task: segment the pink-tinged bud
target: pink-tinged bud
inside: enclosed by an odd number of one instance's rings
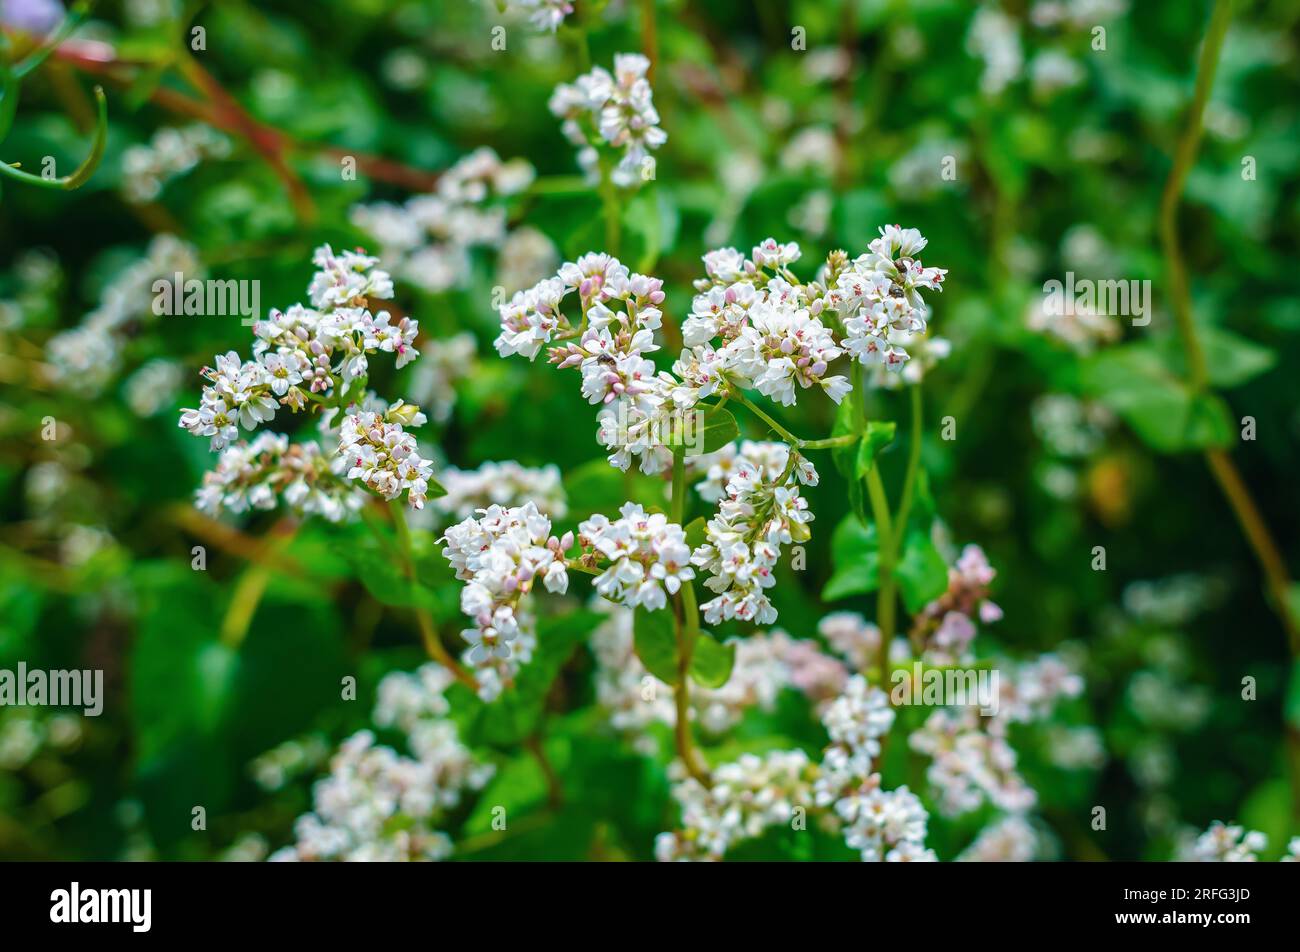
[[[558,369],[567,369],[579,365],[583,359],[581,354],[574,353],[560,361],[557,366]]]
[[[826,361],[817,361],[811,369],[811,373],[816,377],[820,377],[825,374],[827,367]]]
[[[780,342],[780,349],[783,353],[788,355],[794,351],[796,346],[793,340],[786,338]]]
[[[508,593],[512,593],[518,588],[518,582],[516,578],[512,576],[505,578],[503,585],[503,589]]]
[[[652,304],[657,306],[662,303],[666,298],[666,294],[661,290],[655,290],[649,295],[649,299]]]
[[[562,537],[560,541],[560,551],[566,551],[572,547],[574,543],[574,533],[571,531],[567,531]]]

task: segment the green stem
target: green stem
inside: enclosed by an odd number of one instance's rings
[[[600,180],[598,188],[601,201],[605,227],[605,242],[609,254],[618,255],[621,236],[621,217],[617,189],[612,179],[609,159],[602,157],[600,161]]]
[[[898,513],[894,522],[900,538],[905,534],[913,498],[916,478],[918,473],[922,442],[923,420],[922,394],[920,384],[915,384],[909,388],[911,416],[911,437],[908,460]]]
[[[1186,355],[1193,389],[1200,393],[1208,386],[1208,370],[1205,355],[1192,320],[1190,292],[1177,234],[1177,208],[1185,181],[1194,163],[1201,135],[1203,116],[1232,12],[1232,0],[1216,0],[1198,64],[1194,94],[1187,125],[1177,144],[1172,168],[1162,195],[1160,210],[1160,233],[1167,265],[1171,299],[1178,329]]]
[[[740,387],[730,380],[731,388],[730,392],[739,402],[762,420],[786,442],[796,449],[803,446],[807,443],[795,436],[748,398],[744,394]]]
[[[895,591],[894,564],[897,553],[888,501],[878,465],[873,465],[867,472],[865,480],[873,517],[876,526],[879,560],[878,566],[877,621],[881,639],[877,663],[881,688],[888,693],[888,654],[895,627]],[[865,378],[860,364],[855,361],[851,369],[854,401],[856,436],[861,437],[867,427]]]
[[[90,178],[99,165],[105,149],[107,137],[107,107],[106,98],[102,88],[97,85],[94,91],[98,109],[94,140],[89,154],[79,167],[67,176],[55,178],[48,178],[22,171],[15,166],[0,161],[0,175],[42,188],[62,190],[72,190],[77,188]],[[15,102],[9,97],[16,97],[16,87],[12,92],[6,91],[5,99]]]
[[[711,783],[707,770],[701,762],[694,746],[690,723],[689,684],[692,654],[700,633],[698,607],[692,581],[687,581],[682,584],[680,601],[681,611],[677,626],[678,646],[678,684],[675,690],[675,741],[677,750],[688,773],[705,787],[709,787]],[[684,517],[685,507],[685,447],[676,447],[673,451],[672,494],[670,508],[672,520],[680,525]]]

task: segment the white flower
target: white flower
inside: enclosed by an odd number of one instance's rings
[[[668,136],[659,126],[659,116],[653,105],[651,88],[647,77],[650,61],[641,54],[616,54],[613,75],[599,66],[570,85],[560,84],[549,101],[552,113],[563,120],[562,131],[580,149],[579,161],[591,182],[598,181],[598,155],[593,146],[601,144],[621,150],[620,160],[610,173],[612,182],[621,187],[630,187],[642,179],[650,151],[664,144]]]
[[[461,594],[461,610],[474,621],[475,627],[461,633],[470,646],[469,663],[483,666],[494,658],[511,659],[513,645],[523,632],[521,599],[532,590],[539,576],[546,591],[562,593],[567,590],[568,580],[563,552],[573,545],[571,533],[561,540],[549,535],[551,522],[531,501],[522,506],[507,508],[494,504],[480,510],[478,518],[468,518],[448,528],[442,540],[448,544],[443,551],[459,578],[467,583]]]
[[[1199,836],[1191,847],[1183,850],[1180,859],[1184,861],[1205,862],[1257,862],[1259,853],[1267,847],[1267,835],[1257,831],[1249,831],[1239,825],[1226,825],[1220,821],[1214,821],[1208,830]]]
[[[653,611],[667,606],[667,596],[676,594],[683,583],[694,578],[690,547],[686,544],[684,530],[661,513],[647,514],[640,505],[628,502],[620,510],[620,518],[612,522],[602,515],[596,515],[580,524],[578,542],[585,549],[590,549],[608,565],[594,583],[597,592],[611,601],[632,607],[641,606]]]
[[[405,432],[401,423],[387,421],[377,412],[363,411],[349,414],[342,421],[338,450],[340,456],[348,465],[347,478],[360,481],[387,500],[396,499],[406,492],[409,505],[415,509],[423,508],[432,472],[432,464],[418,455],[415,437]]]

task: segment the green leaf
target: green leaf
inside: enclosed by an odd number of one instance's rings
[[[895,570],[901,596],[909,612],[915,613],[946,591],[948,583],[948,567],[926,533],[918,530],[912,530],[906,537],[901,556]]]
[[[855,595],[866,594],[875,590],[879,583],[879,555],[875,525],[867,526],[850,514],[842,520],[833,533],[831,545],[834,572],[822,591],[822,600],[835,601]]]
[[[702,426],[692,450],[699,446],[699,453],[710,453],[718,451],[739,437],[739,428],[735,418],[726,408],[710,407],[704,410],[702,416]]]
[[[1214,357],[1207,364],[1209,382],[1216,388],[1231,389],[1242,385],[1273,368],[1278,360],[1275,351],[1224,328],[1212,326],[1201,326],[1197,333],[1205,353]],[[1186,359],[1178,338],[1170,335],[1161,341],[1162,352],[1175,372],[1186,374]]]
[[[639,607],[634,610],[634,647],[636,654],[651,674],[673,687],[679,683],[677,642],[673,616],[669,610],[649,611]]]
[[[1090,359],[1082,368],[1082,382],[1089,394],[1118,412],[1141,438],[1154,449],[1168,453],[1226,446],[1231,442],[1233,430],[1227,406],[1214,394],[1195,394],[1184,381],[1172,373],[1154,347],[1143,344],[1131,344],[1108,349]]]
[[[714,689],[721,688],[729,679],[734,665],[735,655],[735,643],[721,644],[708,633],[704,631],[695,643],[691,658],[690,673],[695,681],[707,688]]]
[[[698,517],[689,523],[684,530],[687,545],[694,549],[698,547],[706,542],[707,520],[703,517]]]
[[[564,478],[565,490],[570,499],[583,499],[583,512],[615,512],[628,498],[623,474],[603,458],[583,463],[568,473]]]
[[[836,438],[854,433],[856,425],[855,419],[854,402],[859,397],[855,392],[846,395],[837,408],[831,435]],[[833,462],[840,473],[851,478],[855,475],[858,455],[858,442],[854,441],[845,446],[833,448],[831,453]]]
[[[858,445],[858,452],[856,458],[856,474],[859,479],[863,479],[873,467],[877,456],[881,450],[893,441],[896,431],[896,422],[870,421],[862,439]]]

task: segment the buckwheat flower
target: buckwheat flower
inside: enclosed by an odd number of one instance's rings
[[[559,253],[551,239],[535,228],[524,226],[509,233],[501,245],[498,257],[498,283],[510,292],[530,286],[541,280],[554,271],[559,262]]]
[[[549,103],[552,113],[563,120],[562,129],[568,139],[580,149],[579,162],[590,180],[598,181],[596,145],[608,146],[622,151],[620,159],[610,174],[612,182],[621,187],[631,187],[641,178],[650,151],[664,144],[668,136],[659,126],[659,116],[653,105],[651,88],[647,77],[650,61],[640,54],[616,54],[613,74],[598,66],[571,85],[562,84],[556,88]]]
[[[569,324],[561,310],[561,302],[571,289],[560,278],[552,278],[540,282],[532,288],[515,293],[511,299],[499,309],[502,331],[494,343],[498,353],[503,357],[518,353],[532,360],[559,330],[568,330]]]
[[[1267,835],[1257,831],[1248,831],[1240,825],[1226,825],[1220,821],[1214,821],[1206,832],[1200,835],[1190,847],[1184,849],[1179,857],[1181,861],[1204,862],[1258,862],[1258,853],[1267,848]]]
[[[190,171],[207,158],[226,158],[230,152],[230,141],[207,125],[197,124],[180,128],[165,128],[157,131],[148,144],[128,147],[122,154],[122,191],[127,200],[134,203],[150,202],[158,197],[167,182]]]
[[[180,387],[183,371],[177,362],[164,359],[154,359],[144,364],[125,381],[124,388],[124,397],[133,412],[142,417],[152,417],[170,405]]]
[[[360,481],[386,500],[398,499],[405,491],[410,506],[416,510],[424,507],[429,481],[432,477],[432,465],[418,454],[415,437],[405,431],[401,423],[387,421],[377,413],[365,411],[345,416],[341,426],[338,453],[349,465],[346,478]]]
[[[818,631],[838,654],[847,659],[855,670],[862,670],[875,662],[878,657],[881,635],[879,628],[857,613],[844,611],[827,614],[818,622]]]
[[[761,458],[771,444],[743,444],[741,459],[732,466],[718,513],[706,525],[706,542],[692,554],[692,563],[711,575],[703,583],[718,596],[700,607],[710,625],[733,618],[769,625],[776,620],[776,611],[763,591],[776,583],[773,573],[782,545],[809,539],[807,524],[814,519],[794,482],[781,483],[785,468],[774,472],[774,459],[765,459],[757,465],[742,457],[747,450]],[[796,479],[815,482],[816,471],[810,466],[793,468]]]
[[[440,480],[447,493],[434,501],[434,509],[457,520],[463,520],[491,505],[514,506],[531,503],[544,515],[553,518],[563,518],[567,513],[567,503],[559,468],[552,464],[539,468],[524,467],[512,460],[501,462],[487,462],[473,471],[449,467],[440,472]]]
[[[271,433],[261,433],[249,443],[237,442],[225,448],[213,469],[204,474],[202,485],[195,493],[195,508],[214,516],[224,511],[238,513],[254,510],[270,510],[282,503],[301,515],[319,515],[331,522],[340,522],[359,510],[365,495],[335,473],[331,461],[314,442],[290,443],[287,437]]]
[[[476,340],[471,332],[462,332],[445,339],[426,340],[419,361],[412,375],[408,390],[413,401],[428,408],[431,418],[439,423],[445,423],[450,419],[457,400],[456,384],[473,376],[479,367]]]
[[[981,91],[988,96],[995,96],[1020,75],[1023,64],[1023,54],[1017,25],[1009,16],[992,6],[980,6],[972,20],[966,40],[966,48],[968,52],[984,61],[984,71],[981,78]]]
[[[508,0],[508,5],[519,9],[527,13],[531,24],[538,29],[554,33],[566,17],[573,13],[574,7],[570,0]]]
[[[87,315],[79,326],[54,334],[46,344],[51,381],[58,388],[75,388],[80,395],[98,395],[121,369],[125,345],[143,326],[159,318],[157,283],[162,280],[170,287],[178,272],[188,278],[200,278],[203,272],[195,248],[172,235],[160,233],[151,240],[143,255],[122,271],[103,289],[97,307]]]
[[[1003,817],[983,829],[972,843],[956,857],[956,862],[1031,862],[1038,858],[1041,847],[1041,836],[1023,816],[1013,814]]]
[[[856,790],[835,802],[835,812],[844,823],[845,844],[859,851],[863,862],[935,862],[937,858],[933,851],[924,846],[927,833],[928,815],[918,798],[905,786],[889,791],[881,789],[881,776],[877,773],[870,776]]]
[[[522,160],[502,161],[493,150],[483,147],[461,158],[440,176],[434,193],[414,196],[401,205],[384,202],[353,206],[349,214],[353,224],[374,238],[382,264],[396,279],[434,293],[467,286],[474,271],[472,254],[480,249],[501,249],[503,268],[505,247],[511,236],[504,200],[528,187],[536,175],[531,165]],[[519,287],[537,278],[515,284],[504,282],[507,287]]]
[[[754,274],[754,266],[746,260],[743,254],[735,248],[727,247],[707,252],[703,258],[706,273],[714,282],[729,283],[738,281],[748,274]]]
[[[666,607],[667,597],[678,592],[682,583],[694,578],[695,572],[691,564],[691,548],[686,544],[684,530],[661,513],[647,514],[640,505],[630,502],[621,507],[619,519],[612,521],[601,515],[595,515],[579,525],[578,541],[584,550],[590,549],[607,568],[595,579],[594,587],[601,596],[617,603],[654,610]]]
[[[817,383],[837,404],[851,388],[844,376],[825,377],[828,364],[844,352],[834,344],[830,331],[804,309],[794,311],[762,302],[748,309],[749,322],[736,339],[726,347],[727,365],[751,382],[759,392],[786,406],[795,404],[795,384],[804,389]]]
[[[1033,807],[1038,797],[1016,771],[1018,758],[1013,748],[1007,743],[1002,729],[989,718],[983,718],[972,708],[944,709],[931,713],[922,728],[910,734],[909,744],[913,750],[931,757],[932,762],[925,775],[944,815],[954,816],[976,809],[986,801],[1006,812],[1021,813]]]
[[[464,791],[481,789],[494,774],[491,765],[479,764],[460,741],[454,724],[433,713],[437,704],[424,704],[425,711],[414,712],[409,697],[404,708],[394,713],[381,707],[376,718],[408,731],[408,743],[416,757],[406,757],[389,748],[377,746],[371,731],[361,731],[344,742],[331,760],[329,776],[313,787],[313,812],[300,817],[295,825],[296,843],[271,855],[270,861],[434,861],[448,858],[452,849],[450,838],[434,828],[445,812],[459,805]],[[394,689],[381,684],[381,695],[392,696]],[[439,679],[424,688],[433,691]],[[421,681],[427,681],[422,668]]]
[[[731,847],[742,841],[759,837],[767,828],[790,825],[796,808],[807,809],[811,804],[810,781],[815,769],[801,750],[770,752],[764,755],[744,754],[736,762],[719,765],[714,772],[712,788],[706,788],[693,778],[685,777],[673,787],[673,795],[682,807],[682,829],[676,833],[663,833],[656,838],[655,851],[659,861],[721,860]]]
[[[948,589],[942,596],[926,605],[916,617],[910,637],[913,641],[924,645],[924,657],[935,664],[956,664],[968,659],[968,649],[976,634],[974,618],[987,625],[1002,618],[1001,609],[988,598],[988,588],[996,574],[979,545],[967,545],[950,570]]]
[[[1287,854],[1281,858],[1280,862],[1300,862],[1300,837],[1293,837],[1290,841],[1287,848]]]
[[[832,741],[824,753],[815,785],[815,801],[820,808],[833,806],[868,781],[877,768],[877,760],[881,752],[880,739],[888,734],[894,722],[895,715],[884,692],[869,685],[860,674],[849,677],[840,696],[832,700],[822,708],[821,719]]]
[[[998,714],[994,721],[1029,722],[1046,718],[1060,700],[1081,696],[1084,689],[1083,679],[1060,656],[1048,653],[1005,671],[1000,684]]]
[[[772,238],[768,238],[758,245],[754,247],[751,253],[751,259],[757,268],[766,268],[779,269],[787,266],[800,259],[801,253],[798,243],[793,242],[781,244]]]
[[[459,579],[467,583],[461,594],[461,610],[474,621],[476,627],[462,631],[462,637],[471,645],[469,659],[473,665],[489,664],[492,658],[511,659],[511,643],[520,637],[520,603],[540,579],[547,592],[567,592],[568,580],[564,553],[574,542],[570,533],[560,540],[550,535],[550,520],[531,502],[519,507],[504,508],[495,504],[482,509],[478,518],[468,518],[448,528],[441,541],[448,543],[443,552]]]
[[[605,614],[605,618],[592,631],[590,644],[596,664],[594,683],[597,702],[612,728],[630,739],[638,751],[652,756],[658,753],[658,743],[646,730],[653,724],[675,724],[675,709],[672,688],[648,673],[635,651],[632,609],[595,597],[591,607]],[[698,700],[692,691],[692,703]]]
[[[389,299],[394,295],[391,278],[386,272],[378,270],[379,258],[346,250],[336,254],[327,243],[314,251],[312,262],[319,269],[310,282],[308,292],[314,307],[321,309],[364,306],[370,298]]]

